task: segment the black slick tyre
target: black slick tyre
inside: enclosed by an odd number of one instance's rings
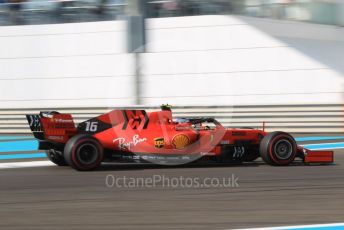
[[[296,156],[297,150],[297,146],[296,142],[293,137],[289,134],[284,132],[272,132],[263,138],[260,144],[259,152],[263,160],[268,164],[276,166],[285,166],[291,164],[294,160]]]
[[[99,167],[104,157],[104,152],[103,148],[97,139],[93,138],[92,136],[86,135],[76,135],[69,140],[66,144],[64,150],[64,157],[67,163],[73,168],[80,171],[90,171],[95,169]]]
[[[62,152],[52,149],[48,150],[47,149],[46,154],[48,159],[55,164],[59,166],[66,166],[68,165],[65,160]]]

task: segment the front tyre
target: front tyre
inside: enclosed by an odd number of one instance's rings
[[[260,157],[259,146],[260,145],[250,145],[252,146],[247,146],[245,150],[245,154],[243,160],[245,162],[252,162],[259,158]]]
[[[260,144],[260,154],[263,160],[267,163],[271,165],[279,166],[283,166],[291,164],[294,160],[296,156],[297,151],[297,147],[296,143],[294,139],[290,134],[282,132],[272,132],[263,138]]]
[[[65,146],[64,151],[64,157],[67,163],[73,168],[80,171],[88,171],[93,170],[99,167],[104,157],[104,153],[103,148],[96,138],[91,137],[93,136],[85,135],[76,135],[69,140]]]
[[[245,154],[243,161],[246,162],[252,162],[258,159],[260,156],[259,152],[255,152],[251,153],[250,153],[246,155]]]

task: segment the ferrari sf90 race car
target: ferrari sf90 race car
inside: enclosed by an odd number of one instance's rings
[[[209,117],[192,117],[173,119],[171,108],[163,105],[161,111],[147,112],[143,110],[135,110],[127,109],[111,111],[83,122],[76,126],[71,114],[61,114],[57,112],[41,112],[37,115],[26,115],[30,127],[33,134],[39,141],[39,150],[45,150],[49,159],[58,166],[68,165],[77,170],[85,171],[97,169],[103,162],[148,162],[158,164],[171,165],[184,164],[194,162],[240,163],[253,161],[260,157],[269,165],[278,166],[286,166],[298,161],[305,164],[314,163],[333,163],[333,151],[312,151],[297,145],[294,139],[290,134],[283,132],[274,132],[268,133],[263,130],[247,128],[225,128],[216,119]]]

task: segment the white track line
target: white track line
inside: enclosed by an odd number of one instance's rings
[[[305,147],[309,146],[313,146],[324,145],[330,145],[339,144],[343,144],[344,146],[344,142],[329,142],[331,143],[326,142],[328,143],[320,143],[310,144],[306,144],[300,145]]]
[[[236,230],[275,230],[292,229],[302,229],[306,228],[306,229],[319,228],[336,227],[344,227],[344,223],[332,223],[330,224],[325,224],[309,225],[305,225],[289,226],[271,227],[258,228],[254,228],[238,229]]]
[[[32,161],[28,162],[16,162],[4,163],[0,163],[0,169],[17,168],[22,168],[37,167],[41,167],[52,166],[56,165],[49,161]]]

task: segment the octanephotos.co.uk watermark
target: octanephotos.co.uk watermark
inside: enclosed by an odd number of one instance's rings
[[[105,178],[105,184],[107,188],[152,188],[156,187],[171,188],[239,188],[239,178],[233,174],[226,177],[206,177],[202,178],[198,177],[191,177],[181,176],[175,177],[157,174],[152,175],[147,177],[139,177],[121,176],[117,176],[112,174],[108,174]]]

